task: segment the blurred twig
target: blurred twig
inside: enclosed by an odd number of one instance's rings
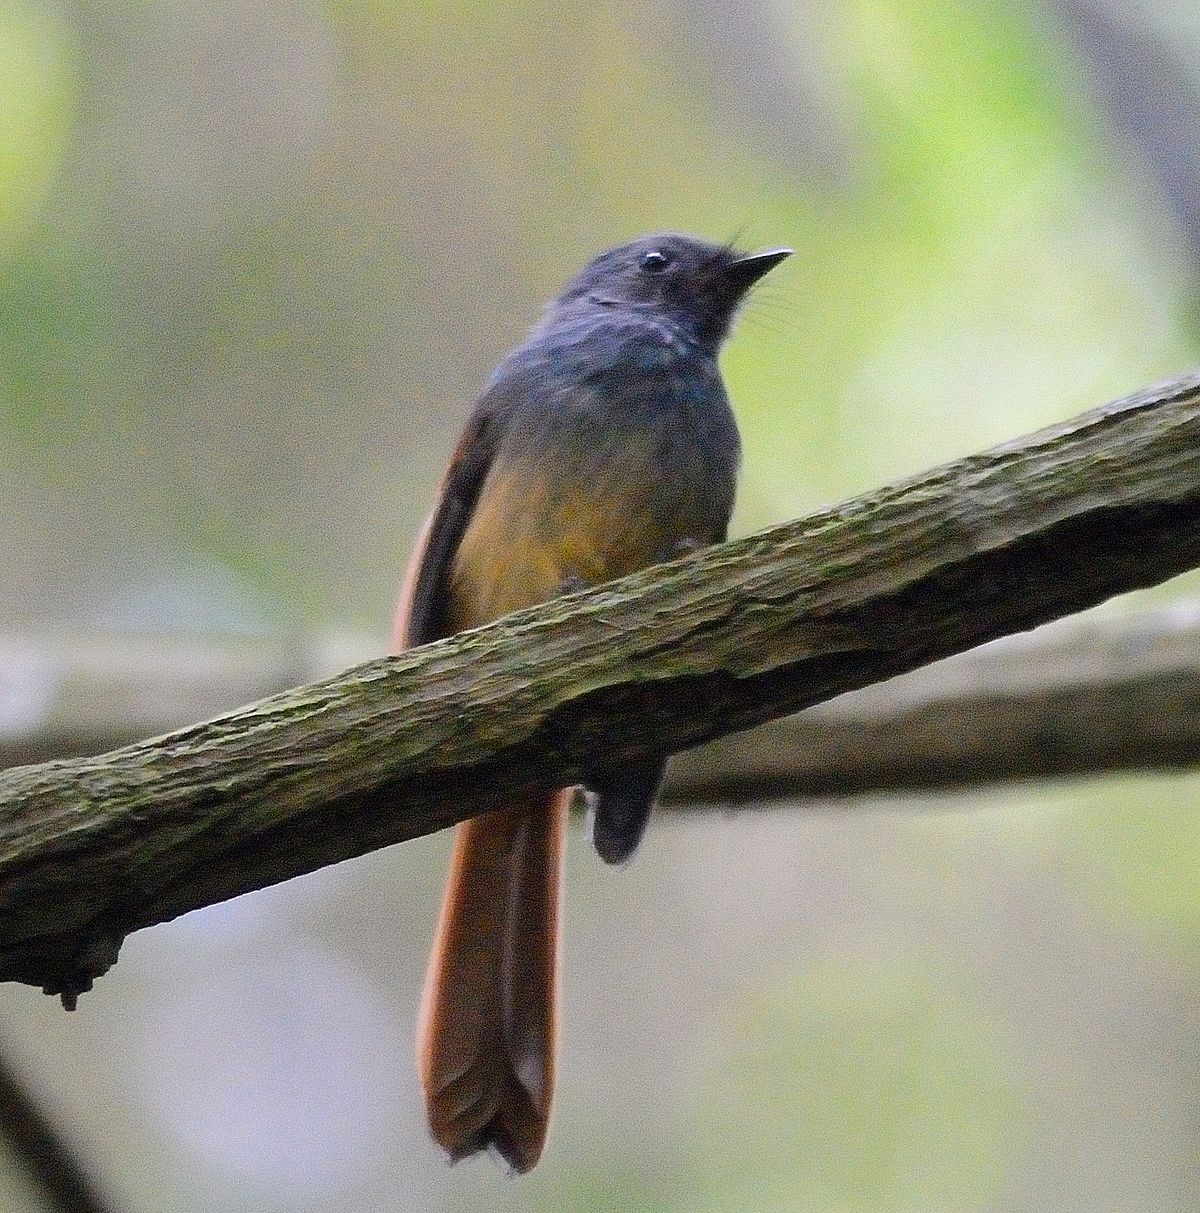
[[[1200,563],[1200,376],[1190,376],[788,525],[499,621],[493,625],[273,697],[224,717],[102,756],[13,769],[0,775],[0,977],[34,982],[70,1001],[113,961],[128,931],[371,849],[427,833],[514,796],[587,778],[601,754],[607,767],[699,744],[1171,576]]]
[[[104,1200],[48,1117],[41,1111],[5,1058],[0,1055],[0,1138],[11,1150],[45,1202],[46,1213],[111,1213],[112,1206]]]

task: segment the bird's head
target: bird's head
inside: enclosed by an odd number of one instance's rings
[[[787,247],[747,254],[729,245],[718,245],[685,235],[665,234],[645,237],[600,254],[570,282],[555,302],[555,308],[583,303],[600,307],[625,308],[660,313],[687,331],[700,343],[716,350],[728,332],[736,310],[754,284],[792,253]]]

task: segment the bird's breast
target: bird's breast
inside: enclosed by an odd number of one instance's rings
[[[731,510],[739,455],[736,428],[719,378],[690,376],[675,384],[644,374],[626,376],[613,388],[595,382],[557,400],[529,406],[513,422],[484,485],[458,551],[451,587],[457,627],[473,626],[552,596],[566,587],[604,582],[674,556],[684,540],[705,544],[723,538]]]

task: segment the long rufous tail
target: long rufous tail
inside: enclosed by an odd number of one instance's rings
[[[546,1140],[554,1087],[559,993],[560,911],[566,815],[572,791],[566,789],[528,808],[495,811],[467,821],[457,828],[453,858],[427,976],[417,1032],[417,1062],[432,1135],[454,1161],[484,1149],[494,1150],[519,1174],[536,1164]]]

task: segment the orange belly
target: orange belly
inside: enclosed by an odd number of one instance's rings
[[[449,587],[451,631],[481,625],[509,612],[548,600],[570,584],[597,584],[622,576],[654,563],[679,535],[667,535],[644,499],[652,490],[639,485],[595,483],[566,486],[525,465],[492,469],[457,552]],[[681,518],[680,534],[688,534],[685,520]]]

